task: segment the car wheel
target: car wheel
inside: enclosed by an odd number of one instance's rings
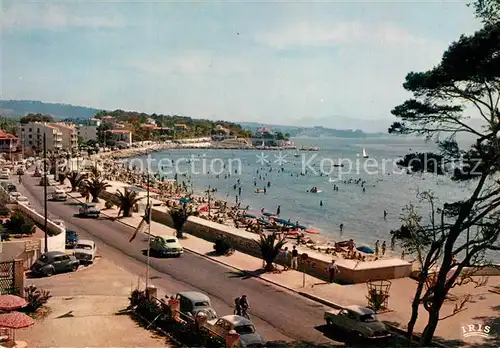
[[[54,275],[54,270],[51,268],[50,268],[46,271],[45,272],[45,276],[50,277],[53,275]]]
[[[72,273],[73,272],[76,272],[78,268],[79,265],[78,264],[74,264],[71,268]]]

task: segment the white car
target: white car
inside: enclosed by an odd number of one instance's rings
[[[16,201],[25,205],[30,205],[30,203],[27,197],[23,196],[18,196],[16,199]]]
[[[96,255],[96,245],[94,241],[90,240],[84,240],[80,239],[74,248],[74,254],[75,256],[80,262],[82,264],[84,263],[89,264],[93,263]]]
[[[20,192],[11,192],[9,195],[9,199],[10,203],[16,203],[18,198],[19,196],[20,198],[21,194]]]
[[[4,180],[8,180],[10,177],[10,172],[7,168],[7,170],[2,170],[0,173],[0,179]]]
[[[67,195],[65,191],[66,190],[60,189],[56,189],[52,194],[52,199],[55,201],[66,201],[67,199]]]

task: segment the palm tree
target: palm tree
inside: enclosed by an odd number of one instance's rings
[[[136,191],[132,191],[125,188],[124,193],[118,190],[115,194],[119,202],[119,207],[118,217],[122,211],[123,213],[123,217],[130,217],[132,216],[131,211],[135,204],[139,201],[145,197],[138,197],[138,195]]]
[[[94,165],[91,170],[91,177],[94,178],[98,178],[100,176],[100,172],[97,166],[98,165]]]
[[[94,203],[98,203],[100,194],[109,187],[112,187],[106,181],[95,177],[92,177],[94,178],[85,181],[85,186],[92,197],[92,202]]]
[[[170,215],[173,222],[173,226],[176,231],[176,235],[179,239],[183,238],[183,236],[182,229],[189,216],[192,215],[193,212],[191,208],[186,205],[188,204],[182,204],[181,206],[175,207],[170,209]]]
[[[275,270],[273,264],[280,251],[286,243],[286,237],[281,237],[276,233],[266,235],[262,234],[260,236],[260,240],[256,242],[260,249],[264,260],[266,263],[264,270],[267,272],[271,272]]]
[[[71,186],[71,192],[75,192],[85,180],[86,179],[86,175],[84,174],[82,174],[76,171],[71,171],[67,176],[67,177],[70,182]]]

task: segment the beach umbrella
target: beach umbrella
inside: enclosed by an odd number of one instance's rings
[[[316,229],[312,228],[309,228],[305,229],[305,232],[311,234],[320,234],[320,231]]]
[[[183,204],[186,204],[191,202],[192,201],[184,197],[183,197],[179,199],[179,202]]]
[[[201,206],[199,209],[200,212],[207,212],[209,209],[208,205],[203,205],[205,206]]]
[[[257,219],[258,222],[264,224],[269,224],[269,221],[265,220],[261,218]]]
[[[0,314],[0,327],[8,328],[13,329],[19,329],[28,327],[34,325],[34,320],[29,316],[21,312],[9,312]]]
[[[360,246],[356,248],[358,251],[363,252],[369,254],[374,254],[374,252],[370,247],[362,245],[363,246]]]
[[[306,230],[307,228],[307,226],[303,225],[298,224],[300,225],[296,226],[300,229]]]
[[[256,218],[256,216],[252,214],[247,214],[249,213],[245,214],[242,216],[249,218]]]
[[[287,220],[280,218],[276,218],[273,220],[281,224],[288,225],[289,225],[289,222]]]
[[[267,212],[264,212],[262,215],[270,217],[274,216],[275,214]]]
[[[0,310],[3,311],[12,311],[23,307],[27,305],[27,301],[25,299],[18,296],[7,294],[3,295],[0,295]]]

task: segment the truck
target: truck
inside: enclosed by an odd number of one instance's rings
[[[385,324],[380,321],[373,310],[366,307],[355,305],[351,305],[343,308],[327,310],[323,315],[328,327],[335,327],[354,335],[356,337],[362,339],[386,339],[391,336]]]

